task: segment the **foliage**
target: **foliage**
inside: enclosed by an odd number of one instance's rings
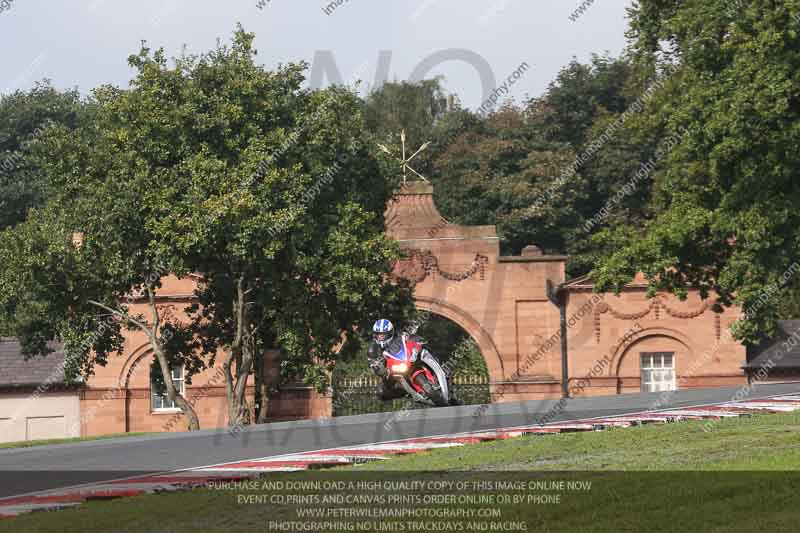
[[[542,247],[564,250],[565,244],[565,228],[577,227],[580,221],[573,206],[584,194],[581,180],[574,180],[564,187],[572,198],[573,205],[553,202],[545,203],[538,209],[532,209],[533,205],[554,183],[562,169],[572,163],[574,155],[567,145],[546,140],[530,114],[525,110],[510,105],[489,116],[475,128],[461,133],[435,161],[435,173],[433,177],[437,194],[437,203],[446,218],[453,222],[470,225],[497,224],[504,253],[517,253],[526,245],[534,243]]]
[[[80,361],[84,374],[121,346],[120,329],[143,330],[148,336],[170,398],[192,417],[193,410],[174,389],[168,370],[177,363],[186,366],[188,380],[223,353],[231,424],[248,421],[243,389],[257,359],[277,343],[284,353],[283,370],[324,388],[327,361],[355,350],[361,339],[354,332],[374,314],[393,313],[399,316],[410,313],[410,287],[390,282],[389,273],[398,249],[383,236],[382,212],[393,186],[381,177],[362,134],[363,126],[356,97],[341,89],[313,92],[301,90],[303,65],[290,64],[270,73],[254,63],[253,36],[238,29],[230,46],[221,45],[205,55],[180,57],[169,67],[163,51],[145,47],[128,61],[139,72],[128,90],[105,86],[94,92],[98,113],[92,126],[73,131],[54,125],[41,138],[53,156],[41,159],[42,172],[57,194],[28,221],[3,235],[0,256],[10,264],[0,277],[0,302],[29,353],[42,353],[45,340],[65,339],[67,356]],[[196,275],[198,304],[190,308],[191,324],[157,301],[163,276],[170,273],[179,278]],[[100,338],[93,337],[101,309],[117,318]],[[133,315],[131,302],[148,311],[146,316]],[[73,246],[71,233],[80,231],[84,243]]]
[[[659,2],[642,0],[631,10],[633,47],[638,65],[653,71],[674,70],[671,80],[658,94],[653,105],[653,122],[644,128],[672,135],[682,127],[688,132],[664,160],[663,170],[657,178],[651,205],[654,215],[641,232],[620,228],[619,248],[606,256],[596,273],[601,288],[618,287],[640,270],[646,274],[653,289],[666,289],[683,296],[690,287],[699,288],[702,296],[713,294],[720,305],[740,304],[748,318],[737,324],[736,335],[747,342],[773,332],[778,310],[774,300],[765,306],[762,299],[784,285],[797,257],[800,238],[797,205],[800,195],[798,140],[800,133],[800,37],[795,20],[800,12],[800,3],[793,0],[778,3],[761,0],[736,7],[725,1]]]
[[[397,141],[400,130],[406,130],[409,146],[414,150],[425,142],[429,141],[432,130],[441,117],[448,111],[448,99],[442,89],[440,79],[429,79],[415,83],[404,81],[386,83],[369,94],[364,101],[364,114],[365,126],[380,142]]]
[[[576,174],[569,171],[577,157],[614,125],[646,87],[647,77],[636,71],[628,56],[617,58],[595,55],[587,65],[574,60],[561,71],[544,95],[528,100],[524,107],[507,106],[484,118],[459,107],[456,95],[447,97],[454,103],[443,108],[435,102],[443,100],[437,79],[419,84],[391,84],[370,96],[366,103],[369,128],[381,139],[402,128],[424,132],[418,142],[410,135],[409,145],[413,149],[424,140],[431,139],[431,145],[415,159],[415,168],[431,178],[436,187],[437,204],[448,221],[464,224],[498,224],[503,253],[518,253],[526,244],[535,244],[554,252],[570,254],[569,274],[580,275],[589,271],[606,245],[602,240],[593,241],[583,227],[623,187],[644,161],[651,157],[657,145],[652,135],[644,137],[633,127],[614,128],[614,133],[593,156],[582,162]],[[598,225],[599,229],[624,221],[643,220],[648,212],[642,199],[650,197],[649,181],[637,187],[636,194],[629,197]],[[402,116],[376,105],[402,99],[417,102]],[[630,121],[643,120],[640,115]]]
[[[37,139],[50,124],[57,124],[72,130],[87,122],[91,115],[91,104],[82,100],[77,90],[61,92],[51,86],[49,80],[44,80],[28,91],[19,91],[0,97],[0,229],[15,225],[25,219],[29,209],[42,205],[48,193],[48,184],[42,180],[42,174],[38,172],[30,150]]]
[[[416,329],[415,334],[424,340],[426,344],[426,348],[437,357],[440,362],[444,363],[450,360],[454,355],[454,350],[465,338],[469,338],[468,334],[459,326],[450,320],[442,316],[430,313],[426,313],[420,317],[420,323]]]
[[[539,107],[543,109],[541,124],[548,139],[570,144],[576,151],[593,139],[590,131],[597,120],[603,113],[612,115],[621,113],[630,105],[629,91],[627,85],[632,74],[632,66],[627,59],[594,54],[588,64],[580,63],[574,58],[566,67],[562,68],[543,96],[532,99],[528,102],[529,107]]]
[[[152,230],[170,208],[180,186],[173,173],[148,158],[154,151],[154,139],[137,131],[131,118],[136,107],[138,92],[104,88],[96,91],[97,107],[94,123],[75,130],[52,124],[37,140],[42,156],[35,159],[42,181],[52,185],[52,194],[44,208],[33,210],[26,221],[4,232],[0,241],[0,255],[6,268],[0,274],[0,304],[11,334],[21,339],[26,355],[47,355],[46,341],[62,340],[70,372],[90,376],[95,364],[105,364],[110,354],[123,351],[122,329],[139,330],[146,335],[166,377],[170,374],[164,326],[170,322],[169,311],[156,308],[155,299],[163,274],[184,272],[182,262]],[[197,416],[175,390],[171,380],[166,378],[168,395],[187,412],[190,427],[197,428]],[[147,302],[148,317],[133,312],[131,304]],[[80,235],[80,244],[73,240]]]
[[[454,347],[450,359],[453,363],[454,377],[460,377],[489,376],[485,361],[475,341],[470,337],[465,337]]]
[[[368,324],[369,317],[387,310],[401,315],[410,312],[410,289],[404,284],[391,284],[389,275],[399,249],[383,235],[383,211],[393,189],[390,181],[384,179],[365,136],[360,104],[353,94],[339,87],[313,93],[300,90],[303,66],[290,65],[278,73],[267,73],[253,63],[252,35],[239,31],[231,49],[223,49],[183,68],[190,73],[184,83],[196,89],[197,98],[186,102],[187,112],[209,98],[220,103],[198,119],[214,123],[226,123],[225,144],[205,146],[202,137],[190,152],[198,154],[191,163],[190,193],[164,222],[164,231],[187,259],[188,267],[202,275],[198,304],[192,308],[193,325],[201,352],[212,362],[220,349],[226,356],[223,367],[236,369],[230,380],[232,421],[245,417],[243,406],[246,380],[264,350],[278,345],[283,353],[282,374],[285,379],[299,379],[324,391],[328,386],[327,368],[336,357],[346,357],[362,344],[357,331]],[[244,82],[250,89],[243,94],[237,88]],[[231,117],[230,109],[241,110]]]

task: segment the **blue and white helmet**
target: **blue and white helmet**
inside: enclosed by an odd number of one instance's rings
[[[378,319],[373,326],[373,340],[382,347],[384,347],[394,338],[394,328],[392,323],[387,319]]]

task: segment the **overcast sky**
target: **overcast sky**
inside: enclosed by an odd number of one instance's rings
[[[362,88],[374,84],[381,51],[391,51],[383,53],[389,79],[407,80],[423,61],[434,56],[444,60],[425,76],[444,75],[447,91],[457,92],[466,106],[476,109],[491,91],[502,85],[524,62],[530,66],[509,89],[509,96],[497,89],[499,97],[520,99],[528,95],[538,95],[573,56],[584,62],[594,53],[619,54],[625,46],[626,10],[631,0],[596,0],[574,21],[569,18],[584,0],[345,0],[326,14],[323,7],[340,0],[134,0],[6,0],[11,5],[0,13],[0,43],[3,51],[0,90],[26,89],[46,76],[59,88],[77,87],[84,93],[103,83],[126,87],[133,73],[126,63],[127,56],[138,51],[142,39],[152,47],[164,47],[169,55],[178,55],[184,43],[193,52],[211,49],[218,38],[229,40],[237,22],[255,34],[260,62],[271,68],[281,62],[318,59],[316,67],[320,72],[335,64],[345,82],[362,79]],[[495,79],[495,87],[485,87],[489,78]]]

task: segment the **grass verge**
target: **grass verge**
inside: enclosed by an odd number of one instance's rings
[[[33,440],[4,443],[0,443],[0,450],[5,449],[27,448],[31,447],[49,445],[83,442],[107,439],[116,438],[123,438],[154,434],[146,432],[128,433],[112,434],[97,436],[54,439]]]
[[[92,502],[73,509],[33,514],[0,522],[0,531],[71,532],[108,532],[281,531],[559,531],[586,532],[625,531],[796,531],[800,518],[797,495],[800,490],[800,414],[757,415],[747,419],[727,419],[708,427],[704,421],[583,433],[526,437],[439,450],[328,471],[270,475],[249,486],[218,486],[179,493],[145,496],[107,502]],[[392,509],[445,513],[449,510],[457,515],[396,518],[356,516],[352,513],[377,513]],[[426,483],[423,489],[391,484],[406,481]],[[423,498],[440,496],[454,499],[425,502]],[[416,504],[402,498],[420,497]],[[435,483],[453,485],[437,489]],[[483,510],[484,518],[473,516]]]

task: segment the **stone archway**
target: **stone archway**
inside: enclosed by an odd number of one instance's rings
[[[551,342],[554,335],[560,334],[559,310],[549,299],[548,287],[558,286],[565,281],[565,256],[545,255],[535,246],[526,247],[520,256],[501,256],[496,226],[462,226],[448,222],[438,211],[434,202],[432,185],[422,182],[405,183],[389,203],[385,215],[387,235],[397,241],[406,255],[395,267],[395,277],[411,279],[418,308],[443,316],[460,326],[475,340],[484,357],[492,384],[503,388],[494,398],[504,401],[552,397],[554,384],[560,383],[561,356],[558,343]]]
[[[463,310],[444,301],[430,298],[420,297],[415,299],[415,305],[419,310],[429,312],[447,318],[462,328],[474,340],[483,356],[489,374],[489,378],[493,381],[499,381],[504,377],[503,362],[499,352],[491,337],[480,325],[476,320]]]

